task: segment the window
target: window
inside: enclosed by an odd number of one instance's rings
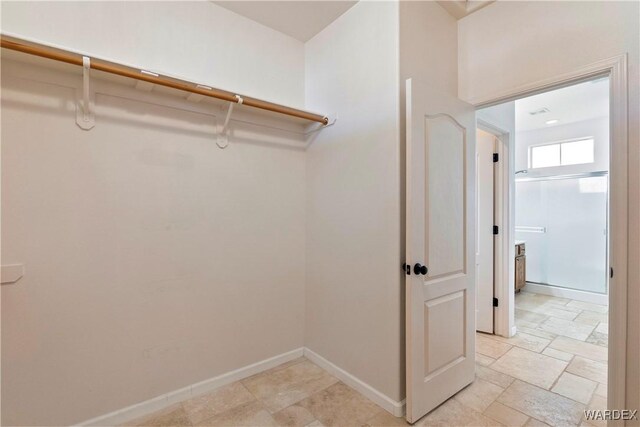
[[[533,169],[538,168],[594,163],[594,142],[593,138],[584,138],[586,139],[533,146],[529,147],[529,168]]]
[[[585,139],[577,141],[562,143],[561,146],[561,165],[571,165],[593,163],[594,161],[594,139]]]
[[[530,148],[530,168],[539,168],[556,166],[560,166],[560,144],[536,146]]]

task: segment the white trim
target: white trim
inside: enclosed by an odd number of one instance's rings
[[[404,416],[405,410],[405,399],[399,402],[392,399],[368,384],[309,349],[304,347],[304,356],[339,379],[395,416],[400,417]]]
[[[629,188],[628,177],[628,109],[627,76],[627,54],[610,60],[608,64],[602,64],[610,73],[610,106],[611,110],[610,127],[610,202],[610,225],[609,264],[615,273],[609,282],[609,330],[608,377],[609,381],[608,392],[608,408],[626,408],[626,372],[627,324],[628,320],[627,308],[628,266],[636,264],[637,260],[629,262],[628,255],[628,192]]]
[[[554,296],[603,305],[608,305],[608,295],[582,291],[574,289],[565,288],[549,285],[528,282],[522,290],[528,292]]]
[[[481,96],[466,100],[478,109],[484,108],[527,97],[563,87],[573,85],[582,81],[586,81],[610,73],[613,68],[623,60],[626,66],[626,54],[596,62],[579,69],[535,82],[521,85],[508,90],[498,92],[492,95]]]
[[[626,408],[626,379],[627,315],[627,299],[629,255],[628,250],[628,193],[629,189],[628,176],[628,81],[627,54],[602,60],[573,71],[517,87],[488,96],[484,96],[467,100],[478,109],[514,100],[592,79],[598,76],[609,75],[610,81],[610,239],[609,265],[614,269],[614,277],[609,280],[609,322],[610,328],[608,353],[608,408]]]
[[[302,347],[297,349],[287,352],[215,377],[156,397],[88,420],[74,425],[81,426],[92,426],[119,425],[166,408],[174,404],[211,391],[223,386],[275,367],[291,360],[304,356],[368,398],[395,416],[400,417],[404,416],[405,400],[399,402],[392,399],[368,384],[309,349]]]
[[[272,368],[289,361],[303,356],[304,350],[302,347],[261,361],[226,373],[153,398],[77,424],[79,426],[118,425],[168,407],[178,402],[186,400],[192,397],[212,391],[218,388]]]

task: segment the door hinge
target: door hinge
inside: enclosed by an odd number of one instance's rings
[[[493,153],[493,162],[495,163],[499,161],[499,153]]]
[[[612,267],[610,267],[610,278],[613,278],[614,276],[614,271]]]
[[[494,225],[493,228],[493,233],[494,235],[498,235],[499,233],[499,227],[496,225]]]
[[[499,302],[498,298],[495,298],[494,296],[493,301],[493,307],[498,307],[499,303]]]

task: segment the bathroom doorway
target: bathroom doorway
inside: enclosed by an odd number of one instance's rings
[[[476,193],[479,199],[494,196],[496,201],[478,200],[478,222],[481,218],[481,206],[493,206],[495,214],[494,257],[490,262],[493,269],[493,284],[479,283],[483,275],[478,274],[478,296],[491,287],[494,291],[495,336],[478,322],[478,333],[476,352],[489,368],[516,378],[527,384],[553,392],[570,405],[586,408],[607,407],[609,378],[609,286],[613,270],[610,265],[610,170],[612,151],[611,83],[609,75],[602,75],[478,110],[478,140],[493,141],[496,155],[490,160],[479,155],[477,161],[499,160],[493,171],[495,190]],[[513,326],[506,330],[498,319],[502,302],[513,307]],[[485,258],[478,256],[477,272],[482,270]],[[505,241],[509,250],[497,252]],[[505,351],[499,354],[495,350],[502,345]],[[500,207],[505,200],[509,206],[506,210]],[[505,270],[509,281],[500,278]],[[540,369],[521,369],[524,365]],[[498,266],[500,260],[506,268]]]

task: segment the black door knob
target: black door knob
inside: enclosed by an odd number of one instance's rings
[[[414,266],[414,272],[416,275],[423,274],[421,275],[426,275],[428,271],[428,269],[426,266],[419,264],[421,263],[416,263]]]

